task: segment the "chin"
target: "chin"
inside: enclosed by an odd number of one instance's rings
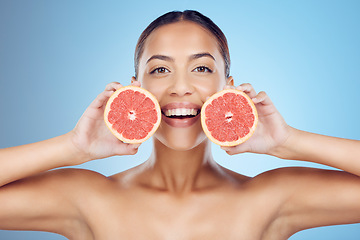
[[[195,148],[207,140],[207,139],[206,135],[202,132],[198,134],[182,134],[185,132],[179,132],[179,134],[168,134],[164,135],[155,133],[154,138],[155,139],[160,142],[166,147],[176,151],[187,151]]]

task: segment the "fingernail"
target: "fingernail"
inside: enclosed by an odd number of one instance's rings
[[[225,85],[224,89],[235,89],[235,87],[230,85]]]
[[[133,146],[136,150],[137,149],[139,148],[141,144],[133,144]]]

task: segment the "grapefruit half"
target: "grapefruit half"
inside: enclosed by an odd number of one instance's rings
[[[104,113],[104,119],[107,126],[113,134],[120,140],[127,143],[141,143],[145,141],[153,135],[159,126],[161,121],[161,112],[159,104],[156,98],[148,91],[142,88],[134,86],[125,86],[114,92],[107,102]]]
[[[250,98],[242,91],[234,89],[227,89],[218,92],[211,96],[203,105],[201,111],[201,122],[204,132],[211,141],[221,146],[234,146],[242,143],[249,139],[254,132],[258,121],[258,115],[254,104]]]

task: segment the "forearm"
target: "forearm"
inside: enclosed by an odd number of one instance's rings
[[[302,131],[292,128],[291,129],[292,133],[284,145],[273,152],[272,155],[285,159],[308,161],[317,163],[337,168],[360,176],[360,141],[354,140],[344,139],[316,134]]]
[[[2,186],[13,181],[21,179],[41,172],[60,167],[69,166],[81,163],[81,158],[83,158],[73,145],[70,138],[72,133],[68,133],[54,138],[43,141],[15,147],[0,149],[0,186]]]

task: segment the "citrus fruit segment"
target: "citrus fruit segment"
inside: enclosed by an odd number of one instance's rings
[[[254,132],[258,121],[257,111],[251,99],[242,91],[234,89],[227,89],[216,93],[209,98],[203,105],[201,111],[201,122],[204,132],[211,141],[221,146],[234,146],[242,143],[249,139]]]
[[[140,143],[145,141],[153,135],[159,126],[161,121],[161,112],[159,104],[156,98],[148,91],[142,88],[134,86],[125,86],[114,92],[107,102],[104,113],[104,119],[107,126],[113,134],[120,140],[127,143]]]

